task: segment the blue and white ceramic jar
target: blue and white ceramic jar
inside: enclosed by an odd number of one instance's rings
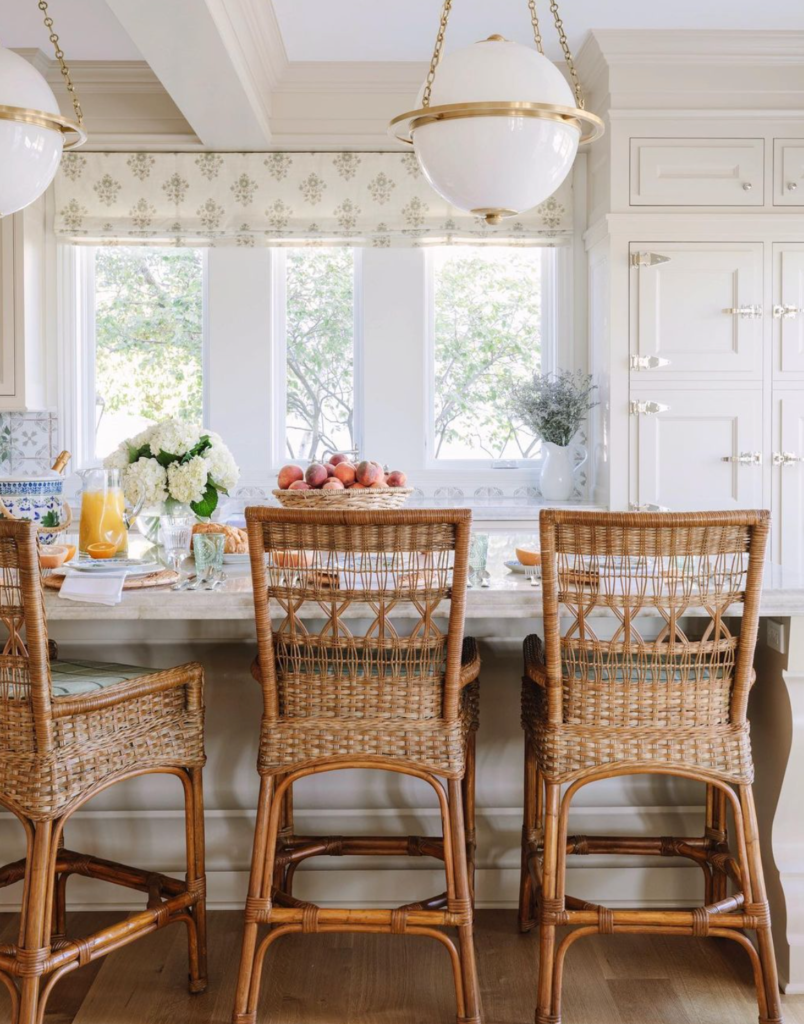
[[[64,478],[58,473],[51,471],[38,477],[0,478],[0,517],[5,518],[31,520],[39,526],[39,539],[41,543],[48,544],[53,543],[70,522],[71,512],[63,497]]]

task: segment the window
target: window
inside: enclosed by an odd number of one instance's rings
[[[103,458],[121,442],[156,421],[172,416],[199,422],[203,420],[204,257],[202,250],[135,247],[101,247],[87,252],[89,281],[94,313],[94,347],[86,353],[84,409],[88,459]],[[91,344],[93,333],[87,330]]]
[[[546,368],[547,347],[543,343],[543,283],[554,255],[553,250],[455,247],[435,250],[431,253],[433,277],[433,325],[432,329],[430,425],[433,457],[442,460],[517,460],[531,456],[539,442],[522,425],[510,419],[508,395],[512,384]]]
[[[277,255],[276,270],[284,290],[284,355],[285,411],[283,460],[303,461],[319,459],[327,451],[351,451],[358,445],[355,402],[355,249],[314,247],[287,250]]]

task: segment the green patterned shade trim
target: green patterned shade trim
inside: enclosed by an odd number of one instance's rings
[[[72,696],[89,693],[107,688],[136,678],[153,674],[159,670],[111,663],[87,661],[59,661],[51,662],[52,691],[53,697]]]

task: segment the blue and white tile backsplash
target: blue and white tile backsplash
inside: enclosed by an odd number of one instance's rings
[[[56,414],[46,412],[11,413],[0,413],[0,476],[35,476],[51,468],[59,453],[58,422]]]

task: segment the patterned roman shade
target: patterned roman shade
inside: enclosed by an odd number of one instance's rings
[[[65,154],[55,182],[55,230],[60,239],[79,244],[246,246],[344,245],[381,247],[456,244],[553,245],[565,243],[572,233],[572,193],[569,181],[539,207],[494,226],[449,205],[434,192],[424,178],[413,153],[76,153]]]

